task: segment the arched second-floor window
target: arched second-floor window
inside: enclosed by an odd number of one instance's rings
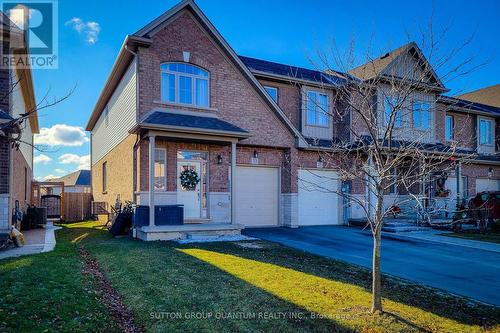
[[[167,102],[208,107],[209,105],[209,72],[193,65],[182,63],[163,63],[161,66],[161,98],[163,102]]]

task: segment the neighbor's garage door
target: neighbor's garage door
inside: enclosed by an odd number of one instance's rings
[[[299,225],[303,226],[308,225],[323,225],[342,224],[341,217],[341,201],[338,194],[331,192],[340,190],[340,185],[336,173],[332,171],[314,170],[308,170],[304,169],[299,171],[298,189]]]
[[[499,180],[485,179],[476,179],[476,193],[478,193],[484,191],[496,191],[500,190],[500,182]]]
[[[279,182],[279,173],[278,168],[274,168],[250,166],[236,166],[235,189],[235,207],[236,223],[251,227],[266,226],[273,226],[278,225]]]

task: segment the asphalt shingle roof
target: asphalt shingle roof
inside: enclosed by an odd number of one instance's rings
[[[91,184],[91,171],[89,170],[79,170],[64,176],[57,178],[53,178],[46,181],[50,182],[64,182],[65,186],[90,186]]]
[[[457,96],[456,97],[461,99],[466,100],[477,103],[491,105],[496,107],[500,107],[500,84],[495,85],[483,88]]]
[[[466,100],[454,97],[447,96],[443,96],[439,99],[443,102],[450,105],[462,108],[469,109],[473,111],[477,111],[482,112],[489,113],[495,116],[500,116],[500,108],[494,106],[473,102]]]
[[[343,77],[325,73],[325,72],[299,67],[282,64],[243,56],[239,56],[243,63],[252,71],[257,71],[286,77],[290,77],[291,80],[295,79],[299,79],[317,83],[332,85],[340,85],[345,83],[346,81]]]
[[[189,115],[174,113],[156,111],[146,117],[142,123],[161,125],[165,125],[181,127],[202,129],[233,132],[241,134],[248,134],[247,131],[237,126],[214,117],[200,116]]]

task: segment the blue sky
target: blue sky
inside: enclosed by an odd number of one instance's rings
[[[484,66],[468,75],[446,83],[452,94],[468,91],[499,83],[500,79],[500,24],[500,1],[421,1],[404,4],[400,1],[295,1],[274,0],[232,1],[199,0],[195,1],[238,54],[305,67],[314,67],[308,59],[317,49],[328,50],[334,40],[339,49],[345,50],[352,40],[356,40],[356,53],[360,58],[371,45],[373,55],[379,55],[408,41],[408,33],[415,38],[420,36],[419,29],[425,29],[432,12],[434,25],[437,31],[445,27],[450,28],[441,46],[443,50],[449,50],[473,34],[473,41],[455,61],[459,62],[469,56],[474,56],[477,64],[487,62]],[[178,2],[173,0],[155,1],[136,1],[132,0],[108,1],[88,0],[84,1],[60,0],[59,5],[59,70],[34,70],[35,88],[38,100],[49,92],[49,98],[63,97],[71,88],[77,87],[68,100],[42,112],[39,116],[44,135],[42,141],[51,144],[45,152],[36,152],[35,177],[42,179],[50,175],[57,176],[74,170],[88,163],[89,143],[79,127],[84,127],[106,79],[125,36],[134,32]]]

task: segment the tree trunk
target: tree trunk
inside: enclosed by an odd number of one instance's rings
[[[372,269],[372,301],[371,312],[373,313],[382,311],[381,294],[381,282],[380,259],[380,254],[381,232],[381,228],[377,227],[373,236],[373,246]]]
[[[374,226],[373,241],[372,268],[372,303],[371,312],[374,313],[383,311],[382,307],[381,296],[381,278],[380,261],[380,257],[381,249],[380,251],[381,241],[381,233],[383,222],[383,211],[382,213],[384,198],[384,193],[380,189],[377,193],[377,203],[376,203],[374,220],[375,224]]]

